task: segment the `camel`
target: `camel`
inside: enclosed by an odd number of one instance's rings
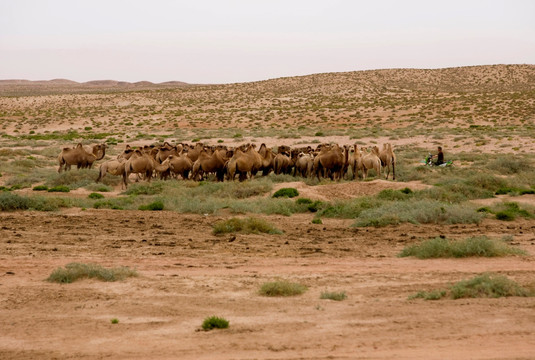
[[[355,146],[355,153],[354,155],[356,159],[358,169],[362,171],[363,175],[363,179],[367,179],[368,170],[373,168],[376,172],[379,178],[381,174],[381,162],[379,158],[379,152],[377,147],[372,148],[372,151],[363,155],[360,152],[356,144]]]
[[[396,156],[393,151],[390,143],[386,143],[388,144],[383,144],[383,148],[379,154],[379,157],[381,161],[382,166],[386,169],[385,173],[386,173],[385,179],[389,180],[388,179],[388,177],[390,173],[390,168],[392,167],[393,178],[391,179],[395,180],[395,174]]]
[[[234,180],[235,175],[239,173],[239,180],[243,181],[247,178],[247,174],[250,173],[251,175],[251,180],[261,167],[262,163],[262,158],[258,152],[254,149],[254,145],[250,144],[246,146],[247,150],[243,150],[244,146],[237,149],[232,157],[228,162],[226,167],[227,169],[227,176],[229,179]]]
[[[167,159],[169,155],[173,155],[178,156],[182,150],[184,145],[180,144],[176,146],[172,146],[167,142],[165,142],[164,145],[159,148],[157,154],[156,152],[155,158],[158,163],[162,163]]]
[[[341,147],[336,144],[332,146],[322,146],[319,154],[315,157],[314,162],[314,171],[319,181],[320,179],[320,175],[323,171],[323,176],[329,176],[333,180],[337,179],[340,180],[342,176],[343,169],[348,159],[348,152],[343,148],[339,148]]]
[[[262,143],[258,151],[258,152],[262,159],[262,163],[260,169],[261,171],[262,169],[262,176],[266,176],[270,173],[274,166],[274,156],[272,150],[265,145],[265,143]]]
[[[169,170],[177,176],[181,175],[184,180],[188,179],[190,171],[192,170],[193,164],[192,160],[189,158],[185,152],[184,152],[178,156],[171,155],[165,160],[169,162]]]
[[[145,176],[145,179],[150,182],[154,171],[159,172],[163,172],[167,170],[166,166],[161,164],[157,164],[156,160],[149,154],[143,152],[137,149],[136,149],[129,159],[125,163],[125,170],[123,173],[123,181],[126,189],[128,184],[128,178],[131,173],[142,174]]]
[[[312,171],[314,163],[314,156],[310,153],[305,153],[301,152],[299,154],[295,164],[294,173],[294,177],[298,173],[303,177],[309,177],[312,173]]]
[[[117,176],[123,176],[125,169],[125,164],[126,160],[122,157],[120,160],[114,159],[108,160],[101,164],[98,178],[96,179],[96,183],[100,182],[104,178],[107,173]],[[121,183],[123,188],[124,183]]]
[[[63,148],[61,152],[58,156],[58,161],[59,165],[58,172],[60,173],[64,170],[70,170],[71,165],[76,165],[78,169],[81,168],[91,168],[93,163],[97,160],[101,160],[105,155],[106,144],[98,144],[93,146],[91,153],[87,152],[84,148],[80,142],[75,148]]]
[[[190,144],[189,148],[190,147],[187,152],[187,156],[194,162],[198,159],[199,155],[204,148],[203,144],[199,142],[193,147]]]
[[[192,173],[192,177],[195,181],[201,173],[208,173],[215,172],[216,174],[217,181],[223,181],[224,177],[225,163],[228,161],[227,150],[223,149],[217,150],[210,154],[210,152],[205,149],[199,155],[197,160],[193,164]]]

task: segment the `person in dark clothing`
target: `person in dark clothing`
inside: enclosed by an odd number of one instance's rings
[[[444,155],[442,151],[442,147],[439,146],[438,148],[437,159],[434,165],[438,166],[444,163]]]

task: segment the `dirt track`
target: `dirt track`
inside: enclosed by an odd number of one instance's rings
[[[535,298],[517,298],[425,301],[407,300],[407,296],[421,290],[432,290],[486,271],[500,272],[525,285],[532,283],[535,273],[535,223],[525,220],[508,223],[487,220],[479,225],[437,226],[429,225],[407,225],[378,229],[357,229],[350,227],[352,220],[325,220],[323,225],[310,224],[313,215],[263,216],[284,231],[284,235],[211,235],[211,223],[226,216],[184,215],[170,212],[152,213],[136,211],[86,210],[71,209],[61,213],[0,213],[0,329],[0,359],[68,358],[271,359],[451,358],[460,359],[531,358],[535,352]],[[395,257],[407,243],[434,236],[464,237],[476,234],[493,236],[514,235],[514,245],[529,252],[531,256],[490,259],[421,260]],[[122,282],[110,283],[88,280],[62,285],[45,282],[52,270],[73,261],[98,263],[107,266],[125,265],[137,268],[140,276]],[[279,278],[305,283],[310,288],[304,295],[288,298],[266,298],[256,294],[261,283]],[[230,329],[207,332],[198,331],[203,319],[212,314],[230,319]],[[318,299],[324,290],[346,292],[349,298],[340,302]],[[120,324],[111,325],[111,318],[119,318]]]

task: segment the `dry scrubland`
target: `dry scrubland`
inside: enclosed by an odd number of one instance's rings
[[[82,84],[61,80],[46,82],[0,81],[0,357],[8,359],[61,358],[307,359],[402,358],[531,358],[535,352],[535,160],[535,65],[500,65],[431,70],[385,70],[324,74],[230,85],[193,85],[176,82],[161,84],[99,81]],[[330,142],[367,146],[392,142],[398,161],[396,182],[380,179],[331,181],[272,174],[242,183],[174,180],[135,183],[123,192],[116,177],[106,176],[104,184],[96,184],[97,168],[57,174],[57,155],[62,147],[107,142],[107,158],[114,158],[127,145],[161,144],[165,141],[230,145],[248,143],[301,146]],[[447,159],[455,160],[452,168],[427,168],[419,161],[439,145],[443,145]],[[297,198],[272,197],[280,188],[296,188]]]

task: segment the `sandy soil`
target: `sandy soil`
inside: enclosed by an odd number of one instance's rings
[[[357,359],[447,359],[531,358],[535,352],[535,298],[476,299],[429,301],[406,299],[416,291],[435,289],[486,271],[503,273],[522,284],[532,284],[535,273],[535,223],[524,219],[509,223],[487,220],[479,225],[438,226],[430,225],[404,225],[379,229],[358,229],[350,227],[352,220],[325,219],[322,225],[310,224],[313,215],[263,216],[285,231],[283,235],[211,235],[211,224],[226,217],[128,211],[70,209],[60,213],[0,213],[0,359],[110,358],[129,359]],[[395,257],[405,245],[440,234],[455,238],[478,234],[497,236],[512,235],[516,246],[529,252],[530,256],[489,259],[421,260]],[[52,270],[73,261],[135,267],[141,276],[114,283],[87,280],[61,285],[44,281]],[[269,298],[258,295],[260,284],[276,279],[287,279],[305,284],[310,288],[304,295],[288,298]],[[199,331],[203,318],[213,315],[223,316],[231,322],[228,330]],[[327,291],[346,291],[348,297],[345,301],[320,300],[320,292]],[[111,324],[111,318],[119,318],[119,324]]]

